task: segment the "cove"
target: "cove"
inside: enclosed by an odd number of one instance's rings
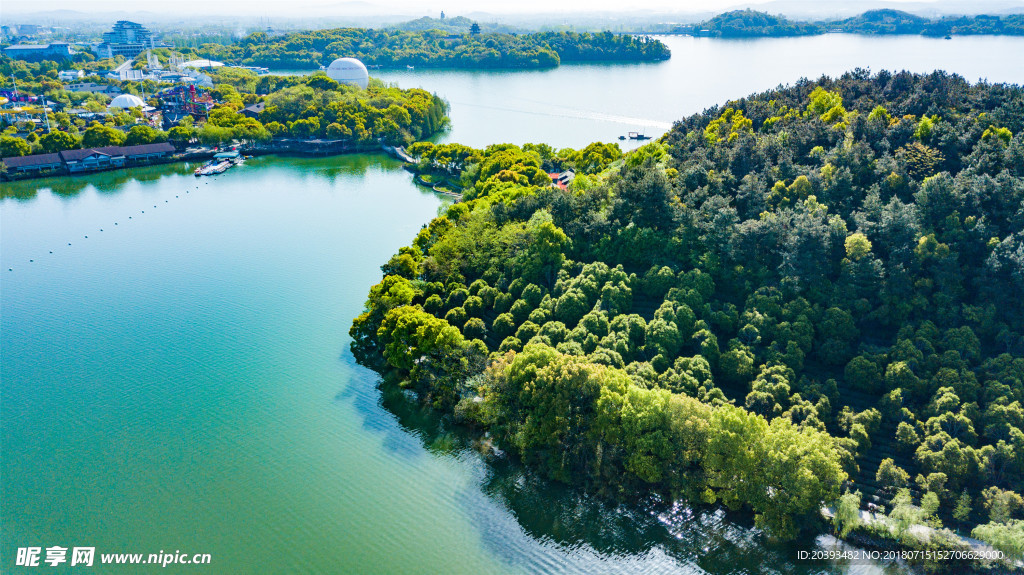
[[[825,546],[827,538],[795,547],[775,545],[717,511],[676,509],[655,503],[630,508],[613,506],[541,480],[509,460],[483,458],[468,437],[390,386],[378,389],[378,375],[356,364],[347,350],[350,320],[361,311],[367,287],[380,279],[378,265],[416,233],[444,202],[440,196],[417,187],[396,162],[382,155],[356,155],[322,159],[263,157],[221,176],[196,181],[185,164],[75,178],[18,183],[2,202],[2,328],[3,556],[7,563],[22,546],[95,546],[98,553],[210,552],[215,572],[482,573],[734,572],[737,566],[785,565],[793,573],[837,572],[835,567],[797,564],[795,550]]]
[[[738,572],[841,573],[850,565],[797,563],[797,551],[830,546],[828,537],[780,547],[716,510],[693,511],[650,504],[621,509],[539,480],[510,461],[483,459],[467,437],[400,393],[378,387],[378,375],[355,364],[348,350],[348,329],[387,259],[437,213],[446,200],[414,185],[397,162],[380,155],[355,155],[321,159],[264,157],[216,178],[195,179],[186,163],[60,179],[3,184],[0,202],[0,563],[11,570],[18,546],[95,546],[98,553],[210,552],[215,573],[299,572],[382,573],[734,573]],[[453,128],[443,139],[474,145],[532,141],[578,147],[649,125],[649,135],[691,112],[782,83],[863,66],[921,71],[942,67],[971,79],[1024,82],[1022,62],[992,55],[1020,53],[1021,38],[977,38],[946,41],[911,37],[825,37],[736,41],[672,38],[673,60],[645,66],[563,66],[554,71],[525,73],[381,72],[382,79],[434,90],[452,102]]]

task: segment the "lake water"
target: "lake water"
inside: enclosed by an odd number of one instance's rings
[[[173,572],[236,573],[870,573],[875,567],[797,563],[796,551],[830,545],[827,537],[790,546],[775,544],[719,512],[666,508],[654,502],[635,508],[613,508],[567,489],[544,483],[509,461],[484,459],[465,436],[399,393],[377,388],[377,375],[353,363],[347,332],[383,262],[418,231],[445,202],[440,196],[415,186],[397,162],[376,154],[321,159],[261,158],[214,178],[195,179],[185,164],[65,179],[3,184],[0,219],[0,572],[13,572],[17,547],[91,546],[99,553],[210,553],[212,566],[167,566]],[[666,122],[714,103],[787,81],[856,66],[929,68],[937,50],[959,45],[948,67],[971,77],[1024,82],[1021,63],[991,55],[1021,52],[1021,39],[870,39],[882,43],[859,62],[850,45],[875,46],[855,37],[831,37],[845,54],[839,63],[820,54],[830,43],[821,38],[741,42],[672,38],[673,61],[645,66],[570,66],[539,73],[391,72],[382,75],[405,86],[422,85],[452,100],[453,129],[445,138],[480,145],[501,141],[544,141],[571,147],[640,126],[633,119]],[[95,572],[134,573],[140,568],[96,567]],[[753,58],[760,66],[730,67]]]
[[[666,132],[674,121],[726,101],[806,78],[816,79],[824,74],[835,76],[859,67],[877,71],[884,69],[927,73],[939,68],[961,75],[971,81],[1024,82],[1024,37],[975,36],[946,39],[917,36],[889,36],[875,37],[846,34],[830,34],[803,38],[728,40],[674,36],[659,36],[673,51],[669,61],[636,65],[564,65],[553,70],[474,72],[431,70],[371,70],[371,75],[407,87],[420,87],[439,94],[451,103],[452,131],[443,139],[477,147],[499,142],[545,142],[557,147],[582,147],[593,141],[617,141],[618,136],[634,130],[656,138]],[[637,141],[620,142],[624,150],[639,146]]]

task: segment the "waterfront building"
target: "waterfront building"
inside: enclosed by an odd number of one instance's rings
[[[21,174],[58,170],[62,167],[62,161],[58,153],[52,153],[50,154],[41,154],[26,156],[4,158],[2,163],[6,166],[8,173]]]
[[[124,166],[126,159],[119,146],[107,146],[107,147],[72,150],[64,150],[59,153],[64,164],[70,173],[99,170]]]
[[[6,167],[9,174],[28,174],[64,170],[68,173],[78,173],[124,167],[128,165],[146,164],[166,157],[175,152],[175,147],[168,142],[130,146],[111,146],[73,150],[66,150],[56,153],[3,158],[2,162]]]

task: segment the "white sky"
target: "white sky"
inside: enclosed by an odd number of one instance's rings
[[[355,16],[393,14],[436,15],[442,10],[453,16],[475,12],[503,13],[600,12],[604,11],[626,13],[647,10],[671,12],[715,12],[744,7],[755,7],[773,0],[460,0],[292,0],[286,3],[275,0],[175,0],[171,2],[140,2],[136,0],[90,0],[85,5],[79,0],[34,0],[28,2],[13,0],[3,0],[0,4],[0,20],[15,20],[15,14],[34,13],[56,10],[69,10],[88,13],[107,12],[134,12],[182,15],[187,18],[200,18],[205,14],[285,14],[297,17],[327,13],[338,15],[349,13]],[[848,8],[864,3],[866,9],[876,7],[879,2],[867,0],[799,0],[785,4],[803,4],[820,8],[825,5]],[[901,4],[929,4],[935,0],[894,0]]]

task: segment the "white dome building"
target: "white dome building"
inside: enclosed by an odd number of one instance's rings
[[[135,95],[127,94],[121,94],[113,99],[107,108],[117,109],[140,108],[147,108],[145,102]]]
[[[369,78],[366,66],[359,59],[345,57],[334,60],[325,70],[326,74],[331,78],[340,83],[345,83],[359,86],[362,90],[367,87]]]

